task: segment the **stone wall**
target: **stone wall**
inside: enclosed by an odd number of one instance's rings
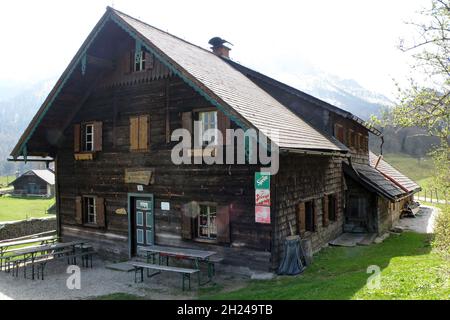
[[[0,241],[3,240],[11,239],[25,236],[44,232],[49,231],[56,230],[57,225],[56,222],[56,217],[52,217],[26,220],[14,222],[6,222],[0,224]]]

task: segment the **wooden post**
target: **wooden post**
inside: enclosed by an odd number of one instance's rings
[[[436,202],[439,203],[438,193],[437,189],[435,189],[436,197]]]

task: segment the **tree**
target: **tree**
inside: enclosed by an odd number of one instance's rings
[[[450,60],[450,4],[448,0],[431,0],[431,8],[421,12],[422,22],[409,22],[416,30],[416,38],[408,40],[402,39],[399,47],[403,52],[411,53],[414,59],[413,70],[421,72],[425,77],[425,81],[410,79],[409,86],[404,88],[397,84],[399,95],[398,103],[391,109],[384,112],[381,120],[374,118],[374,123],[390,125],[397,127],[418,127],[424,129],[427,135],[439,137],[440,145],[433,150],[432,155],[436,163],[435,185],[444,190],[449,190],[450,184]]]

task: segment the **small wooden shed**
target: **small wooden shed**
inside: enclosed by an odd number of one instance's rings
[[[53,197],[55,193],[55,176],[54,172],[48,169],[43,170],[30,170],[26,172],[9,184],[14,187],[14,195],[36,196],[49,197]]]

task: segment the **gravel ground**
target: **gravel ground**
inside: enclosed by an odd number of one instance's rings
[[[434,229],[434,221],[436,216],[439,212],[438,208],[430,206],[425,206],[421,206],[419,211],[414,218],[407,217],[400,219],[397,225],[406,230],[414,231],[420,233],[432,233]]]
[[[45,281],[39,280],[24,279],[22,271],[17,278],[10,274],[0,271],[0,300],[44,300],[67,299],[90,299],[100,296],[116,293],[125,293],[140,296],[146,299],[191,299],[197,297],[197,281],[195,276],[191,281],[192,290],[184,292],[181,289],[181,275],[164,272],[151,278],[144,278],[144,283],[134,283],[134,272],[123,272],[106,269],[104,266],[110,263],[96,258],[94,262],[94,268],[81,268],[81,288],[72,290],[67,287],[66,283],[71,274],[67,273],[68,265],[61,261],[49,263],[46,268]],[[237,279],[235,275],[225,274],[217,276],[214,283],[227,287],[238,281],[241,287],[245,282]]]

